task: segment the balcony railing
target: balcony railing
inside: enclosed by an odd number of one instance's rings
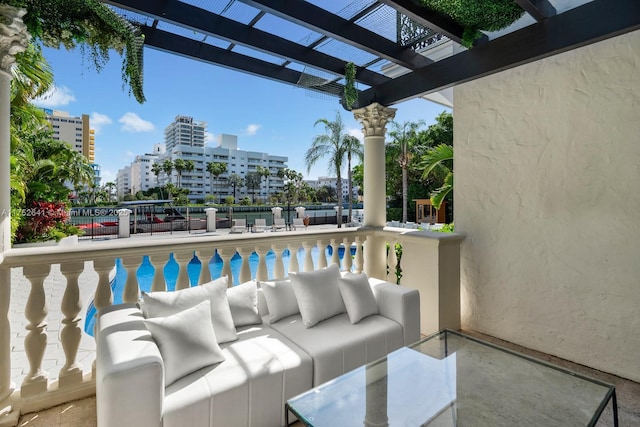
[[[79,278],[89,267],[96,278],[93,302],[97,310],[113,304],[111,281],[116,259],[120,258],[127,274],[122,298],[124,302],[134,302],[139,298],[140,288],[136,274],[146,254],[154,269],[151,291],[162,291],[167,289],[163,268],[172,255],[178,266],[176,290],[191,286],[187,267],[194,255],[202,262],[197,284],[203,284],[212,279],[209,262],[216,253],[223,260],[222,275],[229,275],[232,283],[242,283],[252,279],[263,280],[286,277],[282,254],[286,250],[293,254],[303,251],[303,260],[300,264],[296,256],[290,256],[288,271],[310,271],[335,263],[345,270],[360,272],[366,270],[364,251],[385,251],[386,246],[393,248],[397,242],[403,246],[401,266],[403,284],[420,289],[421,293],[435,299],[424,306],[433,312],[427,318],[442,316],[441,294],[459,299],[459,248],[460,236],[435,233],[388,229],[345,228],[341,229],[312,229],[294,232],[247,233],[236,235],[198,236],[189,235],[155,239],[118,239],[100,242],[82,242],[78,245],[12,249],[0,259],[0,277],[8,278],[10,287],[11,269],[19,269],[31,285],[23,311],[27,332],[23,341],[17,337],[21,331],[11,331],[8,323],[0,321],[0,336],[12,336],[11,340],[0,341],[0,359],[10,360],[13,352],[24,351],[30,367],[12,398],[14,407],[24,412],[43,408],[93,394],[95,390],[93,367],[86,372],[77,360],[82,331],[83,316],[86,310],[79,292]],[[44,284],[56,264],[66,281],[60,305],[51,306]],[[387,264],[385,279],[395,283],[398,263],[395,250],[388,250],[381,257]],[[48,343],[47,326],[60,321],[59,343]],[[12,390],[7,377],[11,369],[0,373],[0,396]],[[44,361],[62,356],[59,372],[48,372]],[[237,253],[242,258],[238,277],[232,277],[231,260]],[[270,250],[275,254],[275,262],[269,275],[266,260]],[[249,257],[255,253],[258,257],[257,269],[251,271]],[[452,324],[429,325],[423,328],[455,327],[455,318]],[[424,265],[432,266],[433,271],[424,271]],[[64,354],[54,351],[60,345]],[[443,293],[443,287],[454,288]],[[351,256],[351,248],[355,248],[355,255]],[[455,306],[458,302],[444,301]],[[443,253],[450,259],[442,260]],[[345,253],[340,260],[339,252]]]

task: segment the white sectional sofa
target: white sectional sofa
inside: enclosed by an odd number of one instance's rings
[[[137,304],[124,304],[101,309],[96,324],[97,356],[97,418],[99,427],[147,427],[219,426],[276,427],[285,425],[284,405],[288,399],[309,389],[419,339],[419,296],[418,291],[375,279],[365,279],[373,295],[373,308],[353,299],[363,288],[338,301],[338,314],[332,315],[323,301],[319,321],[317,310],[297,312],[294,302],[305,308],[304,296],[296,285],[304,275],[319,277],[314,273],[301,273],[291,280],[264,282],[257,285],[253,282],[227,289],[225,301],[231,312],[235,337],[218,345],[212,351],[220,356],[216,363],[207,365],[181,376],[180,369],[198,357],[196,351],[187,350],[178,337],[178,348],[168,349],[142,314],[149,307],[146,299],[141,310]],[[189,313],[205,309],[209,313],[208,303],[189,308]],[[340,280],[341,291],[348,280],[363,281],[354,275]],[[208,331],[194,333],[209,345]],[[213,330],[218,338],[220,329],[213,315]],[[180,378],[167,378],[169,373]],[[191,335],[191,329],[182,335]]]

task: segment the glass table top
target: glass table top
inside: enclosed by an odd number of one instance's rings
[[[615,405],[615,387],[456,332],[444,330],[412,345],[392,352],[387,357],[361,367],[289,400],[287,406],[304,424],[317,427],[328,426],[471,426],[475,427],[518,426],[594,426],[609,401],[613,401],[614,425],[617,425],[617,409]]]

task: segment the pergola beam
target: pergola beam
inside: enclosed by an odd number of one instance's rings
[[[368,105],[375,102],[385,105],[390,105],[495,73],[626,33],[640,29],[640,2],[636,0],[617,0],[613,2],[605,0],[594,0],[583,5],[490,41],[485,45],[468,50],[437,62],[424,68],[396,78],[390,82],[366,90],[361,93],[358,105]]]
[[[403,47],[375,33],[310,3],[302,0],[239,0],[251,6],[315,31],[342,42],[358,48],[412,70],[418,69],[432,63],[430,59],[418,54],[409,47]]]
[[[145,36],[145,45],[163,51],[198,60],[253,75],[297,86],[302,73],[271,63],[217,47],[212,45],[164,31],[145,26],[141,28]],[[310,87],[306,89],[327,93],[339,97],[343,89],[339,84],[334,90],[325,90],[321,87]]]
[[[345,62],[337,58],[269,33],[216,14],[189,4],[180,2],[176,0],[166,0],[162,2],[154,2],[135,0],[109,0],[105,3],[170,23],[207,35],[216,37],[231,43],[235,43],[298,63],[339,75],[344,75],[345,69]],[[391,80],[390,78],[370,70],[360,68],[356,77],[358,81],[370,86],[374,86]]]
[[[514,0],[517,4],[537,21],[541,21],[550,17],[556,15],[556,10],[554,6],[550,4],[549,0]]]

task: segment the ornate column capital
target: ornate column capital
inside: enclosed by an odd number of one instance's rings
[[[0,70],[10,74],[11,67],[15,62],[15,55],[25,50],[27,46],[30,36],[21,18],[26,14],[26,10],[10,6],[5,4],[0,4]]]
[[[363,132],[365,137],[374,136],[384,136],[386,131],[386,124],[394,118],[397,110],[398,109],[386,107],[374,102],[366,107],[354,110],[353,111],[355,119],[361,122],[363,126]]]

